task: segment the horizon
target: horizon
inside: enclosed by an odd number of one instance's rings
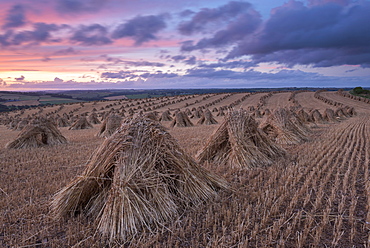
[[[192,0],[184,2],[168,2],[163,0],[126,2],[115,0],[35,0],[31,5],[28,0],[0,1],[0,91],[91,90],[118,89],[197,89],[220,88],[289,88],[293,87],[350,88],[370,85],[370,14],[370,0],[275,0],[226,1]]]

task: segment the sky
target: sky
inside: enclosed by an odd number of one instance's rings
[[[205,0],[172,1],[162,0],[0,0],[0,90],[20,91],[82,89],[141,89],[174,88],[236,88],[317,87],[370,87],[370,0],[261,0],[239,1]]]

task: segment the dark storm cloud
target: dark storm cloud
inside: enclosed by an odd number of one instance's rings
[[[99,24],[94,24],[87,26],[83,25],[78,28],[70,39],[74,42],[78,42],[79,44],[89,46],[98,45],[102,45],[111,44],[112,40],[108,37],[108,32],[107,28]]]
[[[3,28],[11,28],[20,27],[26,24],[25,11],[24,7],[21,5],[14,5],[9,11],[5,19],[5,24],[4,22]]]
[[[56,10],[59,12],[65,14],[70,14],[84,12],[95,12],[101,9],[103,6],[107,1],[108,0],[59,0],[57,1]]]
[[[329,66],[349,64],[360,64],[364,66],[370,66],[370,3],[365,1],[350,5],[345,6],[334,1],[320,1],[322,4],[306,7],[303,3],[295,1],[290,2],[274,10],[270,18],[265,24],[260,32],[256,32],[253,38],[248,37],[238,44],[232,52],[226,58],[233,58],[245,55],[251,55],[254,62],[273,62],[284,63],[292,66],[297,64],[319,66]]]
[[[122,38],[129,37],[135,40],[135,45],[140,45],[145,42],[159,39],[156,35],[162,29],[166,28],[165,15],[157,15],[159,16],[151,15],[146,16],[138,16],[118,26],[114,31],[112,35],[112,39],[118,39]]]
[[[194,42],[186,42],[181,48],[182,51],[191,51],[201,49],[224,46],[225,45],[234,43],[241,40],[248,35],[254,32],[260,25],[262,21],[259,13],[255,11],[249,3],[243,2],[231,2],[216,9],[203,9],[194,16],[191,21],[181,23],[178,28],[181,34],[190,35],[207,29],[207,26],[213,25],[214,26],[222,26],[221,30],[216,31],[211,37],[201,39],[195,45]]]

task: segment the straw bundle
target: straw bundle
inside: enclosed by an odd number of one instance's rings
[[[26,125],[23,129],[18,135],[15,140],[7,144],[6,143],[6,148],[11,148],[15,149],[36,147],[40,147],[48,145],[54,145],[63,144],[67,143],[67,140],[61,133],[54,124],[44,119],[43,120],[37,121],[31,124]]]
[[[106,118],[103,122],[97,135],[95,136],[99,137],[103,137],[106,138],[111,136],[121,125],[122,119],[123,118],[119,116],[114,114],[112,114]]]
[[[96,112],[91,113],[88,117],[88,121],[92,124],[101,124],[101,122],[98,118],[98,116]]]
[[[185,112],[186,115],[191,116],[192,114],[192,113],[189,108],[186,108],[184,112]]]
[[[266,108],[263,113],[264,116],[268,116],[272,114],[271,113],[270,109]]]
[[[310,115],[305,111],[304,110],[302,107],[301,110],[300,108],[297,112],[297,115],[300,121],[304,123],[308,123],[312,122],[312,119]]]
[[[262,118],[263,117],[260,111],[261,110],[256,109],[254,112],[254,117],[257,118]]]
[[[203,116],[198,120],[197,124],[201,124],[210,125],[219,123],[214,119],[214,118],[210,110],[206,109],[203,113]]]
[[[86,129],[93,128],[93,126],[88,122],[86,117],[84,116],[79,117],[74,123],[73,123],[69,129],[69,130],[73,130]]]
[[[52,210],[56,217],[61,217],[83,213],[97,221],[99,230],[112,241],[117,239],[124,240],[130,239],[141,232],[146,230],[154,232],[166,225],[170,220],[178,217],[184,211],[187,206],[200,203],[215,196],[217,189],[228,187],[226,182],[197,165],[195,161],[181,149],[174,138],[157,122],[139,116],[122,126],[114,135],[104,141],[94,154],[82,175],[76,178],[68,185],[55,195],[51,205]]]
[[[312,120],[316,123],[325,123],[324,119],[320,112],[316,109],[315,109],[311,111],[310,115]]]
[[[67,119],[63,117],[58,116],[56,119],[56,125],[59,127],[66,127],[70,125],[68,119]]]
[[[203,115],[203,111],[199,106],[196,111],[195,110],[191,117],[192,118],[201,118]]]
[[[159,113],[155,112],[151,112],[144,114],[144,117],[155,121],[158,121],[157,114]]]
[[[173,119],[171,116],[171,114],[169,110],[167,110],[163,112],[159,120],[162,121],[172,121]]]
[[[266,135],[259,130],[256,122],[245,110],[242,110],[229,112],[226,116],[224,121],[208,140],[204,148],[199,153],[197,157],[200,162],[210,161],[219,164],[228,164],[234,167],[244,168],[259,167],[273,164],[273,159],[286,153],[284,150],[269,140]]]
[[[354,108],[355,107],[347,107],[345,108],[347,113],[350,117],[357,115],[357,113]]]
[[[175,117],[171,123],[170,127],[187,127],[195,125],[190,121],[190,120],[188,116],[182,111],[180,111],[176,113]]]
[[[298,118],[298,117],[286,109],[285,108],[281,108],[276,110],[269,116],[265,122],[261,124],[261,129],[278,144],[297,144],[308,140],[309,130]]]
[[[326,109],[324,112],[323,118],[327,121],[330,122],[338,122],[338,120],[335,116],[335,114],[334,110],[330,109]]]
[[[342,119],[346,119],[347,117],[348,116],[344,113],[343,108],[338,108],[335,112],[335,116],[336,116]]]
[[[220,108],[219,113],[218,111],[217,116],[225,116],[225,114],[224,110]]]
[[[17,125],[14,130],[19,131],[20,131],[28,124],[28,120],[24,119],[20,121],[19,121]]]

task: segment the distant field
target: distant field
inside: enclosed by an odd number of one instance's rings
[[[124,95],[119,95],[121,96],[116,96],[106,97],[103,99],[110,100],[115,100],[128,99],[128,97]]]
[[[310,91],[302,91],[294,95],[290,92],[217,94],[185,95],[157,98],[112,100],[70,104],[62,106],[48,106],[0,114],[0,247],[211,247],[370,247],[370,104],[344,97],[334,91],[317,93]],[[101,120],[108,111],[127,117],[130,111],[148,113],[154,111],[160,114],[170,109],[172,118],[176,110],[209,109],[219,123],[211,125],[200,124],[197,117],[189,118],[195,126],[187,127],[171,127],[169,120],[160,122],[175,139],[187,154],[195,159],[213,132],[222,125],[225,117],[216,115],[221,108],[245,109],[252,114],[252,108],[267,113],[266,108],[273,112],[280,106],[291,110],[298,109],[308,112],[314,109],[323,114],[329,109],[336,111],[341,110],[340,106],[354,107],[357,114],[353,116],[342,116],[332,121],[311,122],[306,125],[308,136],[302,143],[282,145],[288,154],[275,159],[272,165],[252,168],[236,168],[229,164],[197,163],[228,181],[232,191],[220,191],[215,199],[189,207],[179,218],[172,219],[157,232],[141,232],[132,240],[108,244],[97,231],[97,222],[82,215],[61,220],[54,220],[50,213],[50,203],[55,193],[69,183],[83,172],[88,161],[105,139],[95,136],[101,129],[101,124],[94,124],[92,129],[74,130],[63,127],[58,128],[68,140],[68,144],[48,147],[20,149],[6,149],[5,144],[15,139],[20,132],[8,129],[10,119],[23,119],[30,115],[58,116],[68,115],[75,117],[82,114],[95,112]],[[49,98],[45,95],[40,101],[62,101],[63,98]],[[256,122],[263,123],[269,117],[265,116],[255,116]]]
[[[1,93],[0,96],[0,104],[2,104],[8,106],[21,106],[32,105],[49,104],[53,104],[72,103],[81,102],[81,100],[72,99],[68,98],[55,97],[50,95],[27,95],[19,94],[5,93]]]

